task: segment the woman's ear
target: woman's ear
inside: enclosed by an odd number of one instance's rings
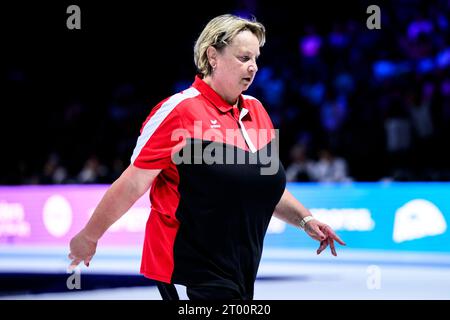
[[[207,49],[207,54],[208,60],[210,64],[213,68],[214,69],[217,64],[217,50],[213,46],[209,46]]]

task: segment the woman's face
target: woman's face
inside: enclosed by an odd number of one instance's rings
[[[257,37],[251,32],[246,30],[237,34],[233,41],[220,52],[218,52],[216,64],[216,68],[214,71],[214,77],[216,81],[220,82],[220,87],[225,91],[227,96],[236,98],[244,91],[248,89],[252,82],[258,69],[256,61],[260,53],[259,48],[259,42]]]

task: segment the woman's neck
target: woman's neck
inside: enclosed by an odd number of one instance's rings
[[[202,80],[206,83],[220,96],[221,96],[223,100],[224,100],[229,104],[233,106],[238,106],[239,102],[239,95],[238,97],[230,98],[221,90],[221,86],[215,81],[214,82],[211,76],[207,76]]]

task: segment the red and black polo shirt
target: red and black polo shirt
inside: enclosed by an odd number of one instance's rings
[[[237,290],[242,294],[253,296],[253,287],[262,253],[264,237],[273,212],[284,191],[286,181],[284,171],[276,151],[276,136],[271,120],[261,103],[253,97],[241,95],[239,99],[239,107],[229,105],[213,89],[197,76],[191,87],[160,102],[152,111],[144,123],[131,159],[132,164],[142,169],[163,169],[154,181],[150,191],[151,211],[146,227],[141,269],[141,273],[149,278],[168,283],[178,283],[186,286],[204,284],[223,286]]]

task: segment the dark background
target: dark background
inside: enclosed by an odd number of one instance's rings
[[[310,2],[258,1],[192,1],[179,2],[95,1],[54,2],[18,1],[1,6],[2,86],[0,143],[1,149],[0,184],[111,183],[128,164],[142,123],[154,105],[192,83],[196,71],[193,61],[193,45],[204,26],[212,18],[222,13],[253,14],[267,28],[267,43],[261,50],[258,77],[264,74],[262,68],[270,68],[274,79],[282,81],[284,90],[273,102],[268,94],[274,87],[255,82],[248,93],[256,96],[262,101],[281,134],[281,158],[287,168],[291,162],[290,150],[297,143],[305,144],[310,160],[318,160],[320,150],[325,147],[348,162],[348,174],[356,181],[377,181],[381,179],[439,181],[450,180],[448,148],[450,117],[449,97],[437,90],[449,80],[449,67],[436,68],[423,72],[417,67],[424,58],[433,57],[449,47],[449,34],[445,24],[449,22],[449,1],[397,1],[372,3],[367,1],[319,1]],[[434,88],[431,101],[432,134],[424,137],[416,133],[411,122],[411,142],[405,149],[393,152],[387,149],[386,119],[411,121],[409,108],[414,94],[422,91],[428,83]],[[338,129],[330,132],[321,121],[321,108],[327,100],[335,101],[339,95],[344,97],[346,110]],[[299,50],[299,43],[312,29],[323,40],[320,52],[312,59],[304,59]],[[374,74],[374,64],[381,60],[408,64],[409,71],[394,74],[379,81]],[[366,7],[371,4],[379,4],[382,14],[382,30],[366,29]],[[75,3],[81,7],[81,30],[66,29],[67,7]],[[423,19],[435,27],[432,32],[424,32],[414,39],[408,39],[407,33],[412,23]],[[352,90],[335,89],[334,82],[340,74],[351,75]],[[313,84],[320,84],[326,90],[320,103],[307,98]],[[80,172],[87,166],[95,167],[98,172],[94,179],[80,179]],[[347,42],[339,47],[329,43],[333,32],[346,36]],[[55,178],[57,168],[66,173]],[[420,94],[412,100],[422,101]]]

